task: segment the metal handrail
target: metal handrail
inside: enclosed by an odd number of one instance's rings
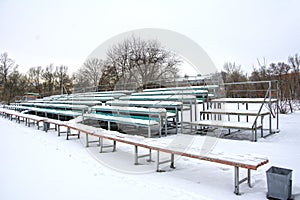
[[[267,98],[270,91],[272,87],[271,86],[271,81],[267,81],[269,82],[269,85],[268,90],[267,90],[265,95],[264,98],[263,102],[260,107],[259,111],[256,116],[252,126],[253,129],[255,125],[256,127],[257,120],[261,112],[261,111],[266,99]]]
[[[267,81],[252,81],[238,82],[224,83],[219,85],[225,85],[223,86],[230,85],[234,85],[249,84],[264,83],[277,82],[277,80],[271,80]]]

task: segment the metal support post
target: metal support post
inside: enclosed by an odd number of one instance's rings
[[[152,153],[150,148],[149,150],[149,154],[140,155],[139,157],[138,152],[138,146],[135,145],[135,160],[134,164],[137,165],[139,164],[138,161],[139,158],[149,157],[150,158],[146,161],[148,162],[152,162],[152,154],[151,156]]]
[[[277,97],[276,105],[277,109],[276,107],[277,121],[277,127],[276,127],[278,131],[279,127],[279,105],[278,101],[279,103],[278,97],[279,99],[278,89],[279,91],[278,81],[276,81],[276,99]]]
[[[234,193],[238,195],[239,193],[239,167],[235,166],[234,169]]]
[[[251,182],[251,169],[248,169],[247,172],[247,182],[249,187],[252,187]]]
[[[271,127],[272,121],[271,117],[272,113],[272,98],[271,100],[272,96],[271,97],[272,93],[271,92],[272,88],[271,81],[269,81],[269,100],[268,105],[269,103],[270,116],[269,120],[270,128],[269,132],[271,135],[272,131],[272,125]]]
[[[238,166],[234,166],[234,193],[237,195],[241,194],[239,192],[239,185],[245,182],[246,180],[247,182],[247,183],[250,188],[252,187],[251,184],[251,169],[247,169],[247,177],[246,177],[241,180],[239,178],[239,168]]]
[[[175,109],[176,117],[176,134],[178,134],[178,126],[179,116],[178,112],[178,108],[176,105]]]
[[[108,130],[112,129],[111,128],[110,125],[110,121],[108,121]]]
[[[168,126],[167,128],[168,123],[168,119],[167,112],[166,110],[165,119],[165,136],[167,136]]]
[[[249,116],[247,114],[246,116],[246,122],[250,121],[249,120]],[[248,103],[246,103],[246,110],[248,110]]]
[[[86,134],[86,147],[89,147],[89,143],[88,134]]]
[[[195,118],[194,116],[195,120],[196,122],[198,118],[197,114],[198,115],[197,103],[197,99],[196,98],[194,103],[195,109]],[[202,103],[204,103],[203,100]]]
[[[100,153],[102,153],[104,148],[108,148],[112,147],[113,148],[112,152],[115,152],[116,150],[116,142],[114,139],[113,144],[114,145],[104,145],[103,142],[103,138],[100,138],[100,142],[99,140],[100,146]]]
[[[160,172],[161,172],[159,168],[160,163],[159,160],[160,160],[159,157],[159,151],[157,151],[157,170],[155,171]]]
[[[171,161],[170,168],[175,169],[174,160],[174,154],[171,154]]]
[[[138,146],[135,146],[135,160],[134,164],[137,165],[138,165]]]
[[[148,126],[148,138],[151,138],[151,132],[150,123]]]
[[[181,133],[183,133],[183,102],[181,105],[181,120],[180,118],[181,122],[180,124],[181,126]]]
[[[157,151],[157,172],[162,172],[165,170],[160,170],[159,167],[160,164],[171,163],[170,166],[170,168],[175,169],[174,162],[174,154],[171,154],[171,159],[169,160],[160,161],[160,156],[159,158],[160,154],[159,156],[159,151]]]
[[[59,137],[61,132],[60,131],[60,126],[59,124],[57,130],[58,135]]]
[[[262,125],[261,130],[261,136],[263,139],[263,120],[264,116],[261,116],[261,127]]]
[[[117,151],[116,150],[116,141],[114,139],[113,144],[113,152]]]

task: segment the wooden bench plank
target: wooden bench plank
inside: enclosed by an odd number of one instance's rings
[[[149,149],[156,150],[167,153],[179,155],[197,159],[210,161],[228,165],[241,167],[244,168],[257,170],[256,169],[260,166],[268,162],[267,158],[256,155],[249,155],[251,154],[244,155],[240,155],[223,153],[217,152],[219,153],[210,153],[203,156],[196,153],[186,151],[182,151],[159,145],[153,139],[149,139],[142,137],[138,137],[134,136],[126,135],[113,131],[109,131],[102,129],[97,128],[88,126],[83,124],[67,124],[63,125],[75,130],[79,130],[84,133],[98,137],[101,137],[105,139],[112,140]]]

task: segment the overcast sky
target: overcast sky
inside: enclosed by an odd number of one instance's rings
[[[19,70],[26,72],[31,66],[45,66],[51,63],[58,65],[63,64],[69,66],[72,72],[79,68],[90,53],[103,42],[118,34],[135,29],[146,28],[159,28],[171,30],[183,34],[198,43],[208,54],[220,70],[225,62],[235,62],[242,65],[244,71],[250,71],[253,66],[257,66],[257,59],[262,60],[265,56],[267,63],[271,62],[286,61],[288,56],[293,55],[300,52],[300,0],[226,0],[222,1],[210,0],[203,1],[199,0],[105,0],[84,0],[80,1],[74,0],[67,1],[55,0],[0,0],[0,53],[6,52],[20,65]]]

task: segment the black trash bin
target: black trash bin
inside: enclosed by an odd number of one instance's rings
[[[283,199],[281,200],[291,199],[292,195],[292,170],[290,169],[286,169],[272,166],[270,169],[268,169],[266,173],[267,177],[267,183],[268,189],[267,196],[268,198]]]

